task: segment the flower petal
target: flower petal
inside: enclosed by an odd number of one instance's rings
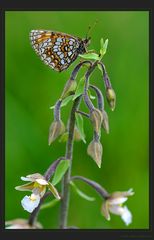
[[[128,208],[126,207],[128,206],[124,206],[123,208],[123,212],[121,216],[122,220],[124,221],[126,225],[129,225],[132,221],[132,215]]]
[[[112,197],[108,199],[110,205],[116,205],[124,203],[128,198],[126,197],[112,198]]]
[[[102,205],[101,211],[105,218],[109,221],[110,220],[110,216],[108,206],[108,201],[105,201]]]
[[[45,179],[41,179],[39,178],[35,180],[37,181],[36,182],[40,184],[41,185],[48,185],[48,183]]]
[[[24,181],[29,181],[33,182],[37,180],[35,179],[44,179],[44,178],[41,174],[37,173],[32,174],[25,176],[27,177],[22,177],[20,178]]]
[[[128,194],[130,194],[127,196],[131,196],[135,194],[133,191],[133,188],[132,188],[128,190],[127,193]]]
[[[40,199],[39,195],[35,195],[33,194],[30,196],[26,196],[22,199],[21,203],[24,209],[25,210],[31,213],[31,211],[32,213],[34,209],[39,205]]]
[[[44,195],[46,191],[46,187],[44,184],[43,186],[37,187],[32,190],[33,194],[38,195],[39,195],[41,199]]]
[[[18,186],[16,186],[15,189],[21,191],[32,191],[32,190],[34,187],[34,183],[32,182],[22,185]]]
[[[114,214],[117,215],[123,216],[122,215],[124,210],[123,207],[116,205],[109,205],[109,211]]]
[[[29,178],[21,176],[21,180],[26,181],[31,181]]]
[[[124,192],[120,191],[122,192],[118,191],[111,194],[111,198],[118,198],[132,196],[134,193],[132,188],[127,191],[122,191]]]
[[[48,185],[49,189],[55,197],[55,198],[60,199],[61,199],[61,198],[56,188],[49,182],[48,184],[50,185]]]

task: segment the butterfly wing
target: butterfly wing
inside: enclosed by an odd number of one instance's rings
[[[30,33],[30,38],[32,46],[37,54],[38,54],[43,62],[53,69],[60,72],[68,68],[73,61],[77,58],[78,54],[78,49],[80,45],[81,39],[64,33],[58,32],[54,32],[46,30],[32,30]]]

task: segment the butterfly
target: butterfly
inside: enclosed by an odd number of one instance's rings
[[[75,61],[79,54],[83,54],[87,52],[86,47],[89,45],[90,41],[90,36],[89,38],[87,37],[83,39],[78,37],[73,36],[65,33],[55,31],[45,30],[32,30],[30,33],[30,39],[32,46],[35,51],[39,56],[43,62],[53,69],[59,72],[60,72],[66,69]]]

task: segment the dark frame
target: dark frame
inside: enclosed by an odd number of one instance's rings
[[[27,1],[21,2],[13,1],[9,3],[6,1],[3,5],[0,12],[1,33],[0,37],[1,43],[1,60],[0,62],[1,66],[0,77],[1,75],[0,88],[0,98],[1,108],[0,121],[1,125],[0,132],[0,147],[1,159],[0,163],[1,175],[0,188],[1,186],[1,192],[0,223],[0,238],[4,240],[11,239],[21,239],[26,240],[31,237],[39,239],[45,237],[53,239],[58,237],[65,240],[74,239],[84,239],[88,238],[90,239],[97,238],[112,239],[116,240],[123,239],[123,240],[130,239],[152,239],[153,234],[152,223],[153,218],[152,213],[152,173],[153,165],[152,159],[154,155],[153,153],[152,144],[154,142],[154,138],[152,130],[152,124],[153,120],[152,111],[152,102],[154,101],[154,97],[152,94],[152,47],[152,20],[153,14],[152,7],[148,5],[147,1],[142,0],[138,3],[128,1],[122,4],[118,1],[112,3],[112,7],[110,7],[111,2],[106,2],[104,3],[100,1],[93,3],[92,1],[84,3],[86,6],[83,5],[83,2],[79,1],[73,2],[74,6],[65,1],[58,5],[56,2],[48,3],[50,2],[40,4],[39,2],[35,3],[31,1],[31,7]],[[71,10],[69,11],[78,10],[96,10],[94,11],[101,10],[108,11],[121,10],[130,11],[128,10],[139,11],[149,11],[149,15],[150,19],[149,26],[150,33],[149,40],[149,47],[150,45],[149,54],[149,77],[150,81],[149,96],[149,113],[150,111],[149,120],[149,140],[150,144],[149,155],[149,169],[150,177],[149,175],[150,189],[150,214],[149,225],[150,225],[149,229],[115,230],[105,230],[101,229],[95,230],[91,229],[81,230],[83,229],[62,230],[58,230],[54,229],[50,230],[4,230],[4,218],[5,214],[4,210],[5,202],[4,195],[5,197],[5,185],[4,181],[5,173],[5,11],[12,11],[17,10],[23,11],[30,10],[34,11],[37,10],[43,11],[48,10],[56,10],[60,11]]]

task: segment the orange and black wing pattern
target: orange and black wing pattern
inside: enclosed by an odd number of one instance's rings
[[[38,54],[43,62],[53,69],[60,72],[68,68],[73,61],[77,58],[78,54],[78,50],[80,46],[80,44],[82,40],[79,38],[64,33],[45,30],[32,30],[30,33],[30,38],[32,46],[37,54]]]

